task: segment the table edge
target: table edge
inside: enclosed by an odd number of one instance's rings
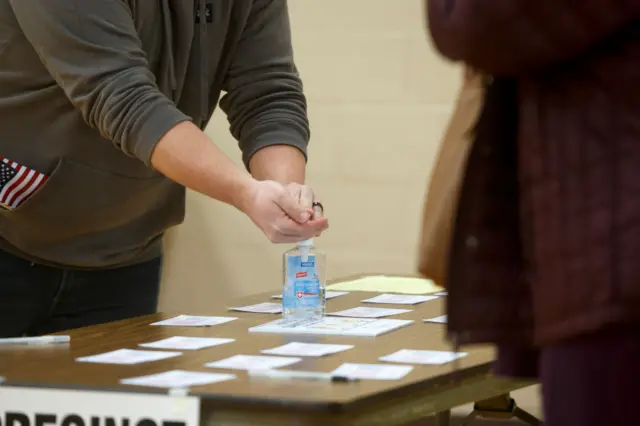
[[[411,383],[404,386],[390,389],[386,391],[374,393],[363,397],[343,402],[331,401],[316,402],[310,401],[282,400],[270,399],[248,396],[219,395],[208,393],[193,392],[186,390],[181,395],[199,398],[200,403],[213,406],[218,405],[229,406],[239,404],[246,404],[259,405],[266,408],[291,407],[303,410],[342,412],[357,409],[362,404],[369,404],[378,400],[399,397],[418,390],[434,387],[449,385],[458,380],[464,380],[483,375],[490,374],[493,362],[489,362],[447,374],[431,378],[427,380]],[[172,389],[145,388],[132,386],[128,387],[79,385],[54,383],[11,381],[7,380],[0,383],[0,388],[23,388],[57,390],[66,390],[142,394],[171,396]]]

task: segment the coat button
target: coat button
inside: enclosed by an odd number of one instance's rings
[[[477,248],[478,244],[478,240],[475,236],[469,235],[471,236],[467,236],[465,241],[466,247],[470,249],[474,249]]]

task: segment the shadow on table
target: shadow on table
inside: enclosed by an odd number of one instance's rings
[[[521,422],[517,420],[502,420],[480,419],[475,419],[464,426],[526,426],[526,424]],[[431,418],[422,421],[410,423],[404,426],[436,426],[435,418]],[[450,426],[460,426],[465,419],[466,416],[460,414],[459,416],[457,413],[452,415],[451,422]]]
[[[510,396],[514,398],[519,408],[539,419],[542,419],[542,410],[540,396],[540,389],[539,385],[535,385],[515,391]],[[464,426],[527,426],[527,423],[521,421],[515,418],[505,420],[477,417],[469,422]],[[473,410],[473,403],[468,405],[457,407],[452,410],[452,416],[449,426],[461,426],[467,417]],[[436,426],[436,422],[435,417],[424,421],[410,423],[404,426]]]

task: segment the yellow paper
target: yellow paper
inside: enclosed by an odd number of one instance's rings
[[[438,286],[431,280],[421,278],[390,276],[377,275],[365,277],[350,281],[341,282],[327,286],[327,290],[338,291],[360,291],[390,293],[413,294],[429,294],[444,291],[444,288]]]

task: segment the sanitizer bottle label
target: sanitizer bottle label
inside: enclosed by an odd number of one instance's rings
[[[317,308],[320,304],[320,282],[316,271],[315,262],[315,256],[310,255],[304,262],[301,256],[290,256],[287,260],[288,263],[287,268],[288,273],[287,280],[289,294],[283,295],[283,307],[286,309],[300,309]]]

